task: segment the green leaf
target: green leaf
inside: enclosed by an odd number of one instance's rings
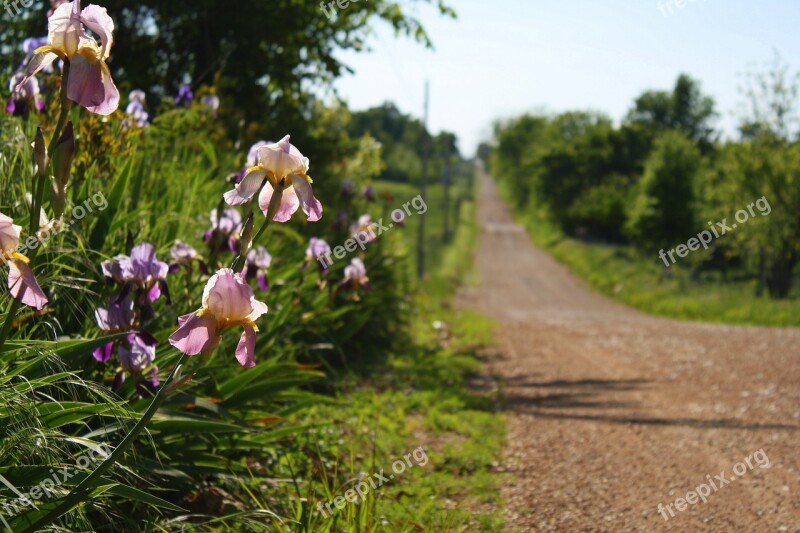
[[[181,512],[188,512],[187,510],[160,498],[138,489],[125,485],[118,485],[107,491],[111,494],[157,507],[160,507],[174,511]]]
[[[122,205],[123,200],[125,196],[125,192],[133,164],[134,157],[129,157],[117,178],[107,200],[108,200],[108,207],[98,215],[98,219],[89,239],[89,247],[94,250],[101,250],[105,242],[113,222]]]

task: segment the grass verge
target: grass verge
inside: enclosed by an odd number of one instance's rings
[[[314,406],[299,422],[316,426],[299,445],[310,459],[307,478],[309,482],[307,512],[297,514],[305,531],[359,531],[379,529],[389,531],[501,531],[503,523],[498,486],[500,476],[493,470],[501,454],[505,430],[504,421],[496,413],[494,396],[471,386],[471,379],[482,371],[474,351],[491,340],[491,323],[478,313],[453,311],[449,301],[467,272],[477,229],[472,203],[463,203],[452,245],[440,248],[431,276],[414,298],[410,311],[414,313],[411,344],[379,366],[344,375],[334,403]],[[354,490],[359,482],[382,471],[389,480],[356,502],[347,502],[348,490]],[[399,473],[394,466],[405,459],[406,467]]]

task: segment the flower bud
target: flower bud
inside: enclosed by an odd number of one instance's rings
[[[240,254],[244,255],[251,249],[254,233],[254,214],[252,211],[244,223],[240,238]]]
[[[48,163],[46,146],[44,136],[41,128],[37,126],[37,131],[33,145],[34,151],[34,161],[37,166],[37,173],[42,173],[46,172]]]
[[[64,211],[66,203],[66,190],[70,175],[70,171],[75,152],[75,143],[73,126],[71,121],[66,124],[57,142],[52,154],[53,168],[53,174],[52,195],[51,199],[54,213],[56,218],[60,217]]]

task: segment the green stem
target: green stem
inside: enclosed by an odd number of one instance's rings
[[[282,180],[274,191],[268,208],[266,217],[264,222],[252,239],[252,243],[254,243],[263,235],[273,218],[281,202],[284,188],[285,188],[284,181]],[[247,252],[248,251],[240,249],[239,253],[232,263],[230,268],[235,271],[238,269],[239,263]]]
[[[186,355],[182,354],[180,359],[164,382],[158,390],[146,412],[110,455],[100,465],[65,496],[62,503],[31,525],[24,529],[23,533],[33,532],[39,530],[73,509],[85,500],[90,490],[99,478],[115,464],[117,460],[134,441],[145,428],[165,398],[165,391],[186,359]]]
[[[58,120],[54,131],[47,149],[48,165],[47,169],[40,169],[35,181],[30,224],[30,234],[33,235],[38,231],[39,227],[40,212],[43,201],[44,193],[47,188],[46,183],[48,176],[52,174],[50,171],[52,164],[51,158],[58,140],[66,123],[71,105],[70,101],[67,97],[67,89],[70,73],[70,65],[68,61],[64,65],[60,95],[60,111]]]

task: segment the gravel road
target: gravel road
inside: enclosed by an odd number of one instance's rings
[[[800,330],[698,324],[652,317],[625,307],[593,292],[559,263],[533,245],[524,230],[516,224],[490,178],[482,176],[478,209],[481,231],[476,260],[480,285],[462,290],[458,305],[477,309],[496,321],[495,345],[488,356],[488,367],[501,387],[509,428],[503,467],[510,475],[503,488],[508,531],[800,531]],[[697,491],[710,493],[701,501]]]

